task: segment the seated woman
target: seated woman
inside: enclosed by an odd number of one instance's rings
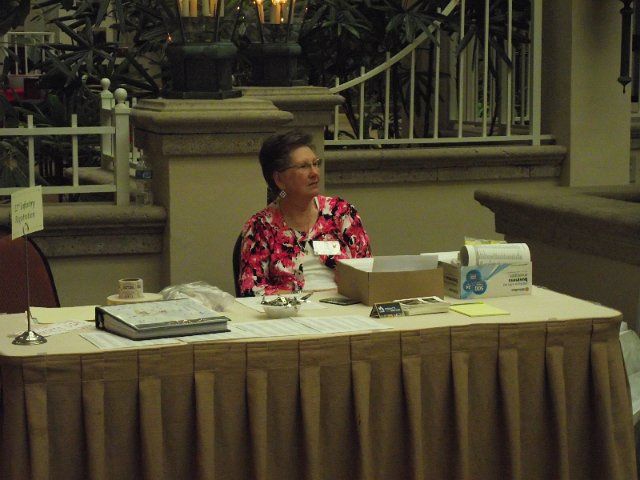
[[[243,229],[242,237],[239,281],[241,295],[246,296],[329,289],[336,288],[334,271],[337,259],[367,257],[371,256],[369,240],[356,209],[343,199],[321,196],[319,187],[321,159],[317,158],[311,146],[311,136],[296,130],[287,133],[270,137],[263,143],[259,156],[263,175],[271,192],[275,195],[275,200],[248,220]]]

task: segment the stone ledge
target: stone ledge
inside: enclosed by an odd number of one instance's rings
[[[210,134],[214,132],[218,135],[230,133],[241,133],[247,131],[253,131],[262,133],[266,131],[265,125],[282,125],[294,119],[291,113],[278,110],[271,102],[260,98],[241,97],[229,99],[205,101],[201,100],[155,99],[141,99],[132,109],[131,120],[138,132],[148,132],[173,136],[187,134]]]
[[[38,244],[48,258],[105,255],[150,254],[160,254],[163,248],[163,234],[167,218],[166,210],[162,206],[128,207],[120,207],[110,204],[89,203],[75,204],[66,204],[44,205],[45,229],[30,236]],[[10,227],[10,207],[2,205],[0,209],[0,226]]]
[[[324,129],[325,125],[332,123],[333,108],[344,102],[344,97],[331,93],[329,88],[313,86],[295,86],[293,87],[241,87],[240,89],[245,97],[267,100],[271,102],[280,110],[292,113],[295,119],[295,125],[315,126]]]
[[[344,99],[342,96],[331,93],[329,89],[324,87],[310,86],[295,86],[293,87],[241,87],[239,88],[246,97],[264,99],[271,101],[278,108],[285,111],[298,111],[302,109],[315,112],[320,111],[330,114],[332,108],[343,103]]]
[[[555,246],[640,266],[640,187],[633,185],[606,187],[561,187],[531,190],[517,193],[488,190],[477,190],[474,199],[494,212],[496,231],[511,237],[527,238]]]
[[[558,178],[567,152],[566,147],[555,145],[535,146],[442,147],[424,148],[345,150],[326,150],[325,180],[328,185],[351,184],[369,184],[419,182],[442,182],[511,179],[525,179]]]

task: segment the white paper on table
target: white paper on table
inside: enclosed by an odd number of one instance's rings
[[[130,348],[148,346],[172,344],[179,343],[178,338],[164,338],[144,340],[132,340],[104,331],[96,331],[94,332],[80,334],[80,336],[86,339],[97,347],[101,349]]]
[[[95,321],[95,305],[88,305],[86,306],[63,307],[53,308],[32,306],[30,309],[34,323],[41,324],[63,323],[71,320],[78,321]]]
[[[248,333],[255,337],[274,337],[296,335],[315,335],[319,333],[303,324],[295,322],[290,318],[285,319],[270,320],[240,323],[234,327]]]
[[[188,343],[201,342],[205,341],[228,340],[254,337],[251,333],[239,329],[234,326],[227,324],[228,332],[210,333],[178,337],[179,340]]]
[[[57,323],[44,325],[32,325],[32,330],[45,337],[83,329],[93,328],[93,324],[81,320],[79,321],[69,321],[61,323]]]
[[[261,305],[262,297],[237,297],[236,301],[247,307],[262,313],[264,313],[264,310]],[[300,304],[299,309],[301,311],[324,309],[330,307],[327,305],[309,300],[305,300]],[[268,295],[264,297],[268,301],[277,298],[277,295]],[[289,298],[305,295],[304,293],[299,295],[281,295],[282,297]]]
[[[394,328],[365,317],[354,315],[326,317],[292,317],[285,319],[240,323],[229,327],[231,331],[221,333],[196,335],[179,338],[186,343],[193,342],[248,338],[263,338],[296,335],[311,335],[335,333],[389,329]]]
[[[301,323],[320,333],[336,333],[356,331],[363,331],[389,329],[394,328],[363,316],[351,315],[344,316],[326,317],[303,317],[293,319],[296,323]]]

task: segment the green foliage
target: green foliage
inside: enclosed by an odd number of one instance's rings
[[[45,73],[41,80],[42,87],[60,96],[70,112],[76,112],[78,94],[82,97],[86,92],[85,85],[99,85],[101,78],[109,78],[114,88],[121,87],[127,88],[131,95],[139,97],[159,95],[160,84],[154,76],[152,65],[157,65],[166,41],[168,30],[166,26],[170,14],[164,1],[142,0],[138,3],[128,0],[101,0],[97,2],[87,0],[71,5],[67,15],[54,19],[53,24],[70,39],[71,43],[50,44],[45,48],[46,59],[42,69]],[[116,38],[115,42],[106,42],[106,35],[95,34],[107,28],[113,29]],[[38,5],[42,8],[55,3],[51,1]],[[114,23],[105,24],[110,17]],[[134,39],[129,42],[129,35]]]
[[[440,28],[445,34],[461,36],[458,53],[470,51],[477,56],[484,55],[479,46],[488,35],[492,53],[487,61],[491,75],[498,76],[500,62],[512,67],[507,54],[507,0],[491,0],[489,7],[489,27],[485,29],[485,0],[466,0],[464,36],[459,30],[459,8],[445,18],[439,12],[449,4],[449,0],[306,0],[306,14],[295,27],[295,32],[273,27],[260,27],[256,21],[254,4],[249,0],[227,0],[226,12],[239,11],[240,15],[229,15],[215,27],[240,46],[263,39],[274,42],[295,40],[302,46],[302,56],[298,61],[311,85],[333,87],[337,78],[343,83],[360,75],[362,66],[369,70],[383,63],[388,53],[395,54],[424,33],[431,39],[421,50],[424,59],[417,71],[414,109],[425,116],[432,103],[434,75],[432,51],[436,41],[430,29]],[[50,44],[45,49],[45,62],[38,67],[44,72],[40,86],[50,93],[41,104],[11,106],[0,97],[0,116],[7,124],[23,121],[27,110],[36,116],[38,123],[44,125],[69,125],[71,113],[77,114],[80,125],[97,124],[99,83],[101,78],[110,78],[113,88],[123,87],[134,97],[157,97],[166,91],[165,52],[168,41],[183,41],[185,25],[180,23],[176,2],[169,0],[44,0],[32,7],[43,13],[62,7],[62,15],[52,21],[72,42]],[[400,119],[409,109],[409,69],[400,61],[391,70],[391,110],[393,119],[391,136],[400,135]],[[385,100],[383,80],[380,76],[367,84],[365,135],[382,127],[380,112]],[[0,33],[21,24],[29,10],[29,0],[0,0]],[[512,0],[514,27],[511,33],[513,44],[527,43],[531,0]],[[358,92],[347,90],[342,93],[346,100],[344,108],[354,133],[358,134]],[[241,55],[235,77],[241,84],[245,78],[246,60]],[[110,29],[115,40],[109,43],[99,32]],[[91,146],[86,146],[87,163],[95,162]],[[18,141],[11,165],[19,156]],[[49,145],[54,148],[55,142],[52,138]]]
[[[0,141],[0,186],[10,186],[25,187],[29,185],[28,176],[28,162],[24,142],[16,141],[9,141],[4,139]]]
[[[158,76],[160,60],[167,39],[168,25],[175,16],[169,9],[169,0],[84,0],[73,2],[47,0],[33,6],[44,14],[49,10],[62,8],[62,16],[53,15],[52,22],[71,42],[49,44],[44,47],[45,61],[35,67],[43,72],[38,87],[47,91],[47,96],[39,102],[14,101],[12,106],[0,103],[0,113],[4,113],[5,121],[25,124],[27,115],[34,115],[34,125],[65,127],[71,125],[71,115],[76,114],[79,127],[99,124],[100,93],[100,80],[107,77],[112,81],[112,88],[125,87],[131,97],[157,96],[162,88]],[[39,179],[41,184],[65,182],[63,172],[71,156],[71,145],[67,138],[43,137],[38,136],[35,147],[41,172],[47,171],[46,176]],[[21,173],[26,165],[18,153],[24,148],[23,141],[19,138],[5,140],[5,163],[0,163],[0,186],[21,186]],[[79,136],[80,166],[94,166],[99,164],[99,136]],[[116,41],[107,43],[104,35],[96,34],[108,28],[113,31]],[[14,145],[14,150],[8,150],[6,144]]]
[[[30,0],[0,0],[0,35],[3,35],[12,29],[22,25],[30,11]]]
[[[465,12],[465,22],[467,26],[458,49],[458,54],[472,45],[475,52],[477,47],[483,44],[485,37],[489,37],[489,44],[499,59],[511,68],[511,62],[506,52],[508,33],[507,28],[508,2],[504,0],[494,0],[490,2],[488,14],[489,19],[487,31],[485,18],[487,13],[485,0],[468,0]],[[531,0],[515,0],[512,4],[513,23],[514,27],[511,32],[513,44],[523,44],[529,42],[528,32],[529,28],[531,5]],[[460,35],[460,12],[458,9],[451,17],[451,21],[447,22],[446,29],[450,32],[454,32]]]
[[[385,62],[387,53],[395,54],[414,41],[416,37],[424,33],[435,41],[430,29],[447,19],[438,12],[448,4],[449,0],[417,0],[413,2],[398,0],[309,0],[308,11],[302,26],[299,41],[303,49],[303,61],[308,72],[310,83],[330,87],[334,86],[337,77],[343,83],[360,75],[362,66],[369,70]],[[396,119],[400,116],[399,109],[408,110],[407,69],[401,64],[396,64],[392,69],[393,97],[391,109]],[[354,132],[358,133],[357,95],[348,90],[341,93],[345,98],[344,110]],[[367,82],[368,105],[384,105],[384,80],[380,77]],[[425,98],[431,93],[426,91],[427,82],[423,76],[430,74],[425,71],[419,71],[417,99]],[[365,125],[378,125],[380,112],[369,107],[370,113],[365,121]],[[397,122],[393,127],[395,132],[400,132]]]
[[[438,13],[449,4],[449,0],[418,0],[411,2],[399,0],[309,0],[307,13],[301,29],[299,41],[303,49],[303,60],[311,84],[333,87],[337,78],[343,83],[360,75],[363,66],[367,71],[385,62],[387,52],[393,55],[411,43],[421,34],[426,34],[429,40],[420,50],[423,60],[416,71],[415,110],[425,118],[425,134],[429,127],[427,111],[433,103],[434,68],[432,51],[436,42],[435,33],[439,28],[445,35],[457,35],[460,39],[457,55],[469,50],[478,58],[487,62],[489,74],[498,79],[501,63],[512,69],[507,52],[508,43],[507,0],[492,0],[488,6],[489,26],[485,29],[485,0],[466,0],[464,13],[466,28],[461,39],[459,30],[461,11],[458,6],[448,17]],[[409,68],[401,62],[394,65],[391,70],[392,94],[390,109],[393,119],[391,136],[400,134],[399,118],[409,111]],[[511,33],[513,45],[528,43],[531,0],[513,0],[512,4],[513,28]],[[384,80],[380,77],[367,82],[367,117],[364,125],[375,125],[384,105]],[[359,99],[357,92],[348,90],[341,93],[345,98],[344,110],[351,125],[351,130],[358,134],[359,124],[357,113]],[[479,47],[488,35],[490,49],[489,58],[483,60],[484,51]],[[497,115],[500,91],[494,109]],[[364,138],[370,133],[366,129]]]
[[[511,7],[512,22],[513,26],[511,33],[507,31],[508,19],[508,0],[492,0],[487,7],[485,0],[466,0],[465,21],[467,27],[463,35],[459,28],[460,10],[455,11],[451,17],[451,21],[446,24],[446,30],[461,37],[456,56],[460,56],[462,52],[468,52],[487,66],[490,77],[494,79],[500,79],[500,65],[503,64],[510,69],[514,67],[507,53],[510,33],[512,46],[524,45],[530,42],[529,33],[531,10],[531,0],[513,0]],[[491,118],[489,134],[493,133],[495,128],[502,95],[500,88],[500,82],[496,82],[495,103],[493,107],[493,114],[486,112]],[[484,59],[483,45],[487,38],[490,48],[489,57]],[[479,103],[478,115],[484,114],[483,105]]]

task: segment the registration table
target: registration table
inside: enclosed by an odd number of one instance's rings
[[[75,331],[49,337],[46,344],[25,347],[12,345],[14,335],[25,330],[24,315],[0,315],[1,420],[0,477],[5,480],[46,479],[138,479],[161,480],[222,479],[322,480],[385,479],[479,479],[587,479],[628,480],[636,478],[633,426],[627,381],[618,337],[621,318],[618,311],[536,287],[531,295],[484,300],[510,314],[471,318],[455,312],[380,319],[393,329],[345,334],[197,342],[158,347],[100,350]],[[369,315],[370,306],[352,305],[300,312],[304,316]],[[236,302],[225,314],[235,322],[263,320],[265,315]]]

